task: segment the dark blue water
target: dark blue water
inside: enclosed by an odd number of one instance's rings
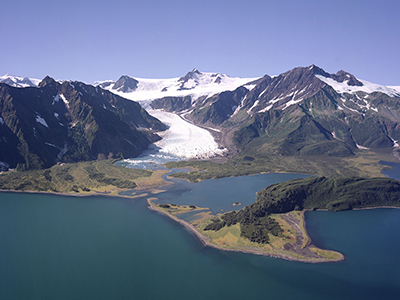
[[[383,170],[382,173],[386,176],[393,179],[400,180],[400,165],[399,163],[395,163],[382,161],[381,160],[380,164],[390,166],[391,168],[392,169]]]
[[[346,258],[343,262],[323,264],[307,264],[248,254],[223,251],[203,246],[193,234],[177,223],[167,217],[147,209],[145,198],[134,200],[108,196],[72,197],[50,195],[11,193],[0,193],[0,299],[265,299],[396,299],[400,293],[400,260],[397,254],[400,244],[400,209],[377,209],[335,213],[325,212],[307,212],[307,227],[315,244],[344,253]],[[162,195],[171,202],[182,200],[190,193],[185,184],[183,189],[171,190]],[[215,189],[215,182],[222,186],[224,181],[203,181],[202,189],[213,191],[221,201],[226,197],[226,191]],[[241,185],[236,181],[229,186],[240,191],[248,188],[248,193],[254,195],[253,186]],[[232,192],[227,203],[243,202],[243,196],[237,197]],[[265,180],[254,176],[253,181]],[[192,194],[201,193],[194,188]]]
[[[247,205],[256,202],[256,192],[270,185],[293,179],[309,177],[307,175],[297,174],[270,173],[266,174],[216,179],[214,180],[207,180],[197,183],[191,183],[184,180],[173,180],[176,184],[167,188],[167,191],[156,196],[160,200],[155,203],[169,203],[181,205],[193,205],[210,208],[214,214],[233,210],[238,210]],[[234,202],[238,202],[242,205],[233,206]]]

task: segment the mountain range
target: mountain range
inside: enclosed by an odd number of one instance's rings
[[[15,87],[5,83],[0,83],[0,163],[3,169],[10,167],[16,167],[20,169],[37,169],[49,167],[58,162],[73,162],[89,160],[100,158],[123,157],[135,157],[151,143],[160,138],[153,132],[164,130],[165,126],[158,120],[151,116],[137,103],[123,98],[110,92],[97,87],[79,82],[65,81],[61,83],[47,76],[37,86]],[[16,82],[16,86],[22,83]]]
[[[307,67],[298,67],[277,76],[265,76],[230,90],[202,96],[166,97],[152,101],[151,106],[156,109],[160,109],[180,114],[185,118],[197,125],[215,129],[221,132],[222,143],[232,149],[258,156],[279,155],[310,155],[349,156],[359,149],[397,147],[400,136],[399,124],[400,118],[400,88],[381,86],[357,79],[352,74],[342,71],[331,75],[315,65]]]
[[[276,76],[266,75],[260,78],[233,78],[221,73],[204,73],[194,69],[182,77],[167,79],[141,79],[123,75],[116,81],[98,82],[92,85],[72,81],[57,82],[47,77],[36,86],[38,81],[26,78],[6,76],[0,77],[1,85],[0,101],[1,105],[0,134],[3,138],[0,154],[0,161],[13,165],[20,163],[26,166],[48,166],[58,160],[63,161],[84,160],[121,152],[122,156],[135,156],[152,141],[157,138],[152,131],[163,130],[164,126],[141,109],[137,101],[146,109],[159,109],[177,114],[196,125],[211,129],[221,144],[229,149],[231,154],[240,152],[254,156],[280,155],[285,156],[350,156],[362,148],[398,148],[400,112],[400,87],[386,87],[358,79],[353,75],[342,70],[331,75],[316,65],[305,67],[298,67]],[[31,152],[40,157],[38,153],[51,152],[46,158],[32,164],[21,140],[21,133],[31,149],[40,149]],[[30,108],[30,112],[16,114],[17,109],[5,110],[7,101],[13,104],[20,100],[19,110]],[[19,157],[8,161],[4,158],[10,156],[18,148]],[[57,134],[45,133],[46,128],[57,128]],[[11,117],[13,113],[17,115],[18,123]],[[14,124],[27,122],[19,127]]]

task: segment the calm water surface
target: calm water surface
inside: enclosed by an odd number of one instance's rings
[[[191,183],[184,180],[173,180],[176,184],[169,187],[165,193],[158,194],[159,201],[154,201],[157,203],[170,203],[182,205],[188,205],[192,204],[201,207],[206,207],[211,209],[213,213],[216,213],[241,209],[243,207],[256,201],[256,192],[270,185],[297,178],[304,178],[308,175],[294,174],[270,173],[257,175],[207,180],[197,183]],[[234,202],[238,202],[242,205],[233,206]]]
[[[399,163],[395,163],[382,161],[380,163],[391,167],[391,169],[385,170],[382,171],[383,174],[388,177],[391,178],[398,180],[400,180],[400,165]]]
[[[377,209],[336,213],[324,212],[308,212],[306,216],[307,226],[314,243],[319,246],[340,251],[345,254],[346,260],[337,263],[317,264],[307,264],[248,254],[223,251],[203,246],[193,234],[167,217],[147,209],[145,198],[132,200],[123,198],[102,196],[76,197],[2,192],[0,196],[0,299],[225,299],[396,299],[400,293],[400,260],[397,254],[400,244],[400,209]],[[184,183],[179,187],[158,195],[161,201],[208,206],[217,211],[230,209],[233,202],[255,201],[255,193],[269,180],[274,180],[263,175],[247,177],[203,181],[200,186]],[[214,195],[216,205],[205,203],[210,195]],[[283,177],[275,180],[287,180],[291,178]],[[218,186],[231,188],[218,190]],[[260,181],[253,186],[250,182]]]

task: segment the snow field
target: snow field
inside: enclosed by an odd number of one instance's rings
[[[139,82],[136,90],[124,93],[112,89],[113,84],[105,88],[113,93],[125,98],[139,102],[145,109],[149,109],[149,105],[153,100],[165,97],[182,97],[190,95],[194,101],[195,100],[202,96],[210,96],[221,92],[230,90],[231,91],[241,86],[258,79],[259,78],[246,78],[230,77],[224,74],[208,73],[202,73],[195,79],[191,79],[184,84],[185,89],[180,89],[182,82],[179,81],[179,78],[163,79],[154,79],[134,78]],[[219,84],[213,82],[218,75],[221,80]],[[101,82],[96,83],[101,85]],[[252,85],[247,88],[253,87]]]
[[[391,97],[400,96],[400,90],[398,86],[394,86],[390,87],[376,84],[363,80],[358,79],[364,86],[351,86],[347,84],[347,81],[342,82],[338,82],[331,78],[328,78],[321,75],[314,75],[319,79],[329,85],[339,93],[355,93],[361,91],[369,94],[375,92],[381,92],[386,94]]]

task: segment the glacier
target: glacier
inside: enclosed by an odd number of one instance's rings
[[[153,100],[170,96],[176,97],[191,96],[193,101],[201,97],[209,97],[215,94],[225,91],[232,91],[241,86],[246,86],[250,89],[255,87],[250,83],[259,78],[248,78],[230,77],[225,74],[218,73],[200,72],[195,69],[191,72],[191,77],[186,82],[182,82],[183,78],[159,79],[153,79],[133,78],[138,81],[137,89],[126,92],[118,91],[113,89],[113,82],[108,81],[102,82],[97,82],[96,85],[100,86],[104,83],[110,83],[102,87],[113,93],[130,100],[136,101],[153,116],[157,118],[169,127],[166,131],[158,133],[163,139],[150,146],[151,150],[145,153],[135,160],[131,160],[127,161],[133,168],[135,163],[141,164],[144,162],[150,164],[155,161],[164,161],[167,156],[169,160],[190,159],[208,159],[217,156],[223,155],[227,150],[219,147],[209,130],[196,126],[188,122],[179,115],[159,110],[153,110],[150,105]],[[216,129],[209,128],[211,131]],[[215,78],[219,78],[218,82]]]
[[[184,159],[193,159],[191,158],[206,159],[211,158],[217,155],[222,155],[227,149],[220,149],[218,144],[215,141],[211,133],[207,130],[194,125],[186,121],[176,114],[157,110],[149,110],[148,113],[157,118],[169,127],[165,132],[160,132],[159,135],[163,138],[154,144],[159,148],[159,152],[171,154]]]

